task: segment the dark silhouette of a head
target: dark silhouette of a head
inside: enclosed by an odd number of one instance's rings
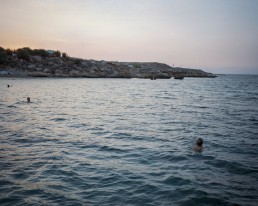
[[[196,142],[196,143],[198,146],[202,146],[203,142],[203,139],[202,138],[198,138]]]

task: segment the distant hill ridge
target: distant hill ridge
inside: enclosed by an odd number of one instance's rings
[[[200,70],[177,67],[172,67],[164,63],[150,62],[128,62],[106,61],[87,60],[78,58],[70,57],[65,53],[58,51],[38,49],[33,50],[27,47],[13,51],[8,49],[6,50],[0,47],[0,76],[33,77],[73,77],[96,78],[149,78],[166,79],[177,76],[192,77],[215,77],[215,75]]]

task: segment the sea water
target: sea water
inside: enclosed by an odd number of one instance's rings
[[[0,78],[0,205],[199,205],[258,205],[258,76],[238,75],[220,75],[215,79],[197,78],[187,78],[183,80],[115,79],[88,79],[78,78],[74,79],[30,78]],[[204,149],[202,153],[197,153],[192,150],[198,137],[204,138]],[[31,102],[27,103],[27,96],[31,97]]]

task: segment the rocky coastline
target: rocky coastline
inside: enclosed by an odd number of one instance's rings
[[[0,76],[9,77],[60,77],[67,78],[71,77],[92,78],[151,78],[155,77],[155,79],[168,79],[176,76],[191,77],[205,77],[212,78],[217,76],[210,73],[205,72],[201,70],[192,69],[177,67],[172,67],[165,64],[154,62],[126,62],[89,60],[64,56],[52,56],[44,57],[37,55],[30,55],[28,59],[17,58],[17,54],[13,53],[7,56],[7,59],[4,64],[0,64]]]

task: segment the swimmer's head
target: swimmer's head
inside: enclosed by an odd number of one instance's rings
[[[196,142],[196,143],[198,146],[202,146],[203,142],[203,139],[202,138],[198,138]]]

